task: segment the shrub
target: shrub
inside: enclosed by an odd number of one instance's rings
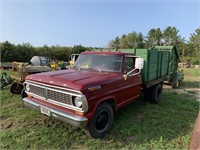
[[[195,65],[199,65],[200,63],[200,59],[197,57],[192,57],[191,61],[190,59],[190,64]]]

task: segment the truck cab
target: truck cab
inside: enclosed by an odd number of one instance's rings
[[[83,127],[88,135],[94,138],[98,138],[104,136],[110,129],[112,125],[114,112],[115,111],[132,102],[140,96],[142,87],[142,78],[140,72],[143,65],[142,59],[132,53],[114,52],[109,51],[105,52],[100,51],[98,52],[82,52],[72,68],[68,70],[64,70],[41,73],[28,76],[24,84],[25,86],[25,91],[28,96],[23,99],[24,104],[28,107],[36,110],[45,115],[54,117],[69,124],[79,127]]]

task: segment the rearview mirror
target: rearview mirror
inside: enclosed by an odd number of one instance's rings
[[[144,63],[144,59],[142,58],[136,58],[135,63],[135,69],[143,69]]]

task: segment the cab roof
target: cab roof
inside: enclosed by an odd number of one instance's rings
[[[108,49],[96,50],[95,48],[95,50],[83,52],[80,54],[98,54],[113,55],[135,55],[135,50],[133,49],[118,49],[118,51],[115,49]]]

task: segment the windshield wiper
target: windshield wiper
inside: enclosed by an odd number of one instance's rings
[[[82,68],[74,66],[71,68],[81,70]]]
[[[95,68],[86,68],[88,69],[100,72],[102,72],[102,70]]]

